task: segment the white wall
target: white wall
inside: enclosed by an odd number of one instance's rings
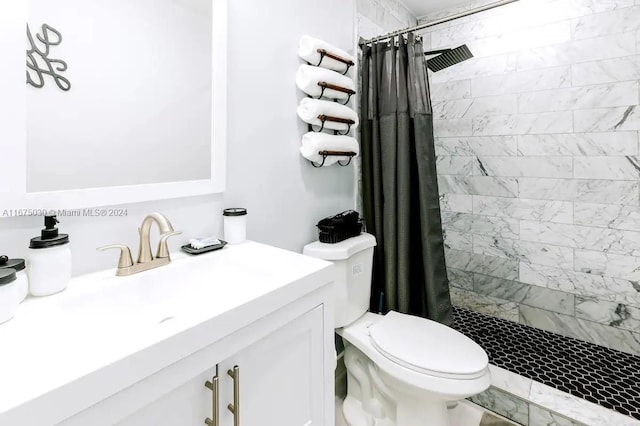
[[[302,246],[316,237],[314,226],[321,217],[354,207],[354,175],[352,166],[343,168],[338,166],[316,169],[299,155],[300,136],[308,130],[296,116],[295,108],[304,95],[295,87],[295,75],[300,61],[297,57],[297,44],[301,35],[309,34],[351,51],[354,44],[355,7],[353,1],[335,0],[322,1],[280,0],[274,1],[234,0],[229,2],[230,31],[229,65],[228,190],[225,196],[228,205],[247,206],[249,214],[248,233],[252,238],[295,250],[301,250]]]
[[[230,0],[229,4],[228,123],[228,188],[225,194],[127,205],[128,216],[119,218],[61,218],[61,229],[71,235],[75,275],[103,268],[116,267],[117,253],[96,253],[95,247],[111,243],[128,243],[134,252],[137,248],[137,228],[145,214],[159,210],[169,217],[175,228],[185,231],[183,235],[174,239],[171,247],[175,249],[191,237],[221,233],[221,211],[224,207],[241,206],[248,208],[248,238],[297,251],[306,243],[315,238],[315,223],[322,217],[352,207],[354,203],[353,167],[316,169],[302,159],[298,151],[301,136],[306,129],[297,118],[295,109],[302,96],[295,88],[294,77],[299,61],[296,54],[298,38],[305,33],[325,39],[351,51],[354,41],[355,6],[352,0],[326,0],[322,2],[293,0]],[[38,235],[43,219],[38,217],[0,219],[0,252],[14,257],[26,255],[29,237]],[[4,139],[2,146],[10,145],[10,141]],[[4,113],[11,107],[2,105]]]

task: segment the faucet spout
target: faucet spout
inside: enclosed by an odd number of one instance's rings
[[[168,219],[160,213],[155,212],[150,214],[145,217],[139,230],[140,239],[139,246],[138,263],[144,263],[152,261],[154,259],[152,254],[150,240],[150,231],[153,223],[157,224],[161,235],[175,232],[173,227]]]

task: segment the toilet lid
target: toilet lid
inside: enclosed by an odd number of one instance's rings
[[[469,379],[478,377],[484,374],[488,364],[488,357],[484,350],[477,344],[466,336],[451,328],[431,320],[390,311],[384,317],[369,328],[369,333],[374,347],[387,358],[396,363],[415,371],[438,377],[462,379]]]

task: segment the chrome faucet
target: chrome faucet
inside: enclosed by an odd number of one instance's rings
[[[99,247],[98,250],[103,251],[109,249],[120,249],[121,252],[116,273],[117,276],[125,276],[133,274],[162,266],[170,263],[171,260],[167,242],[168,238],[172,236],[181,234],[181,231],[174,231],[173,227],[168,219],[160,213],[152,213],[145,217],[139,230],[139,252],[137,261],[134,265],[129,247],[125,245],[118,244]],[[153,256],[151,251],[150,236],[151,227],[153,223],[157,223],[160,233],[160,238],[155,258]]]

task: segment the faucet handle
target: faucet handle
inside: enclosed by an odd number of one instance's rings
[[[96,250],[103,251],[110,249],[121,249],[120,257],[118,263],[118,268],[125,268],[133,266],[133,262],[130,250],[128,246],[119,244],[110,245],[99,247]]]
[[[182,234],[182,231],[172,231],[161,234],[156,255],[156,258],[169,258],[169,250],[167,242],[168,238],[173,236]]]

